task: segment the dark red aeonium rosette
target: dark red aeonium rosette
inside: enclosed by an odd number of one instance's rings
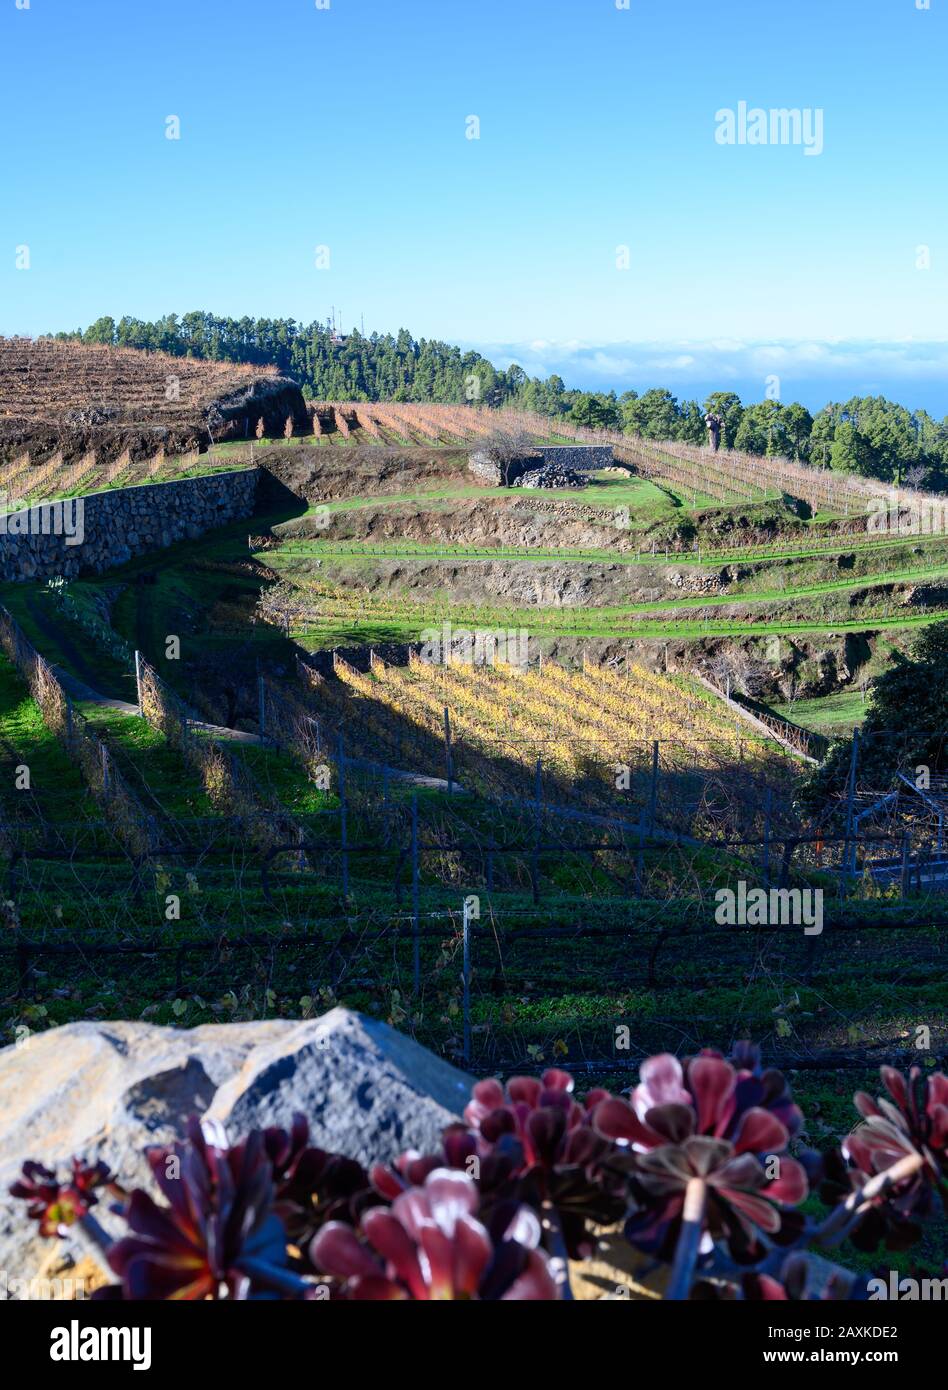
[[[109,1263],[121,1280],[121,1297],[139,1300],[193,1300],[266,1296],[274,1284],[272,1279],[286,1264],[286,1234],[273,1209],[273,1180],[262,1132],[255,1131],[239,1146],[230,1149],[220,1128],[191,1119],[188,1126],[189,1142],[166,1149],[152,1149],[147,1156],[154,1178],[169,1206],[161,1206],[139,1188],[132,1193],[125,1215],[132,1234],[118,1241],[109,1254]]]
[[[702,1250],[708,1251],[716,1240],[725,1242],[733,1260],[753,1264],[766,1252],[763,1237],[772,1244],[788,1244],[802,1231],[803,1219],[794,1209],[807,1196],[808,1186],[804,1166],[784,1154],[791,1134],[783,1117],[799,1128],[800,1113],[790,1100],[783,1077],[778,1073],[757,1074],[747,1066],[735,1068],[718,1053],[703,1053],[683,1065],[669,1053],[647,1059],[641,1069],[641,1079],[628,1102],[612,1097],[598,1103],[592,1120],[600,1135],[627,1146],[631,1190],[635,1208],[626,1225],[626,1235],[637,1247],[670,1260],[678,1245],[687,1188],[703,1187]]]
[[[763,1110],[777,1120],[790,1138],[800,1130],[803,1115],[793,1102],[783,1074],[775,1070],[760,1071],[758,1050],[747,1043],[736,1046],[733,1065],[718,1052],[704,1051],[682,1064],[673,1054],[660,1054],[647,1059],[640,1069],[640,1084],[631,1092],[630,1103],[612,1096],[598,1105],[593,1119],[597,1130],[644,1151],[680,1137],[679,1123],[673,1111],[678,1107],[689,1108],[695,1117],[688,1132],[728,1140],[735,1139],[749,1110]],[[653,1122],[646,1118],[652,1112]]]
[[[391,1208],[375,1207],[363,1212],[361,1240],[349,1225],[330,1221],[314,1237],[309,1255],[315,1269],[342,1282],[340,1296],[354,1301],[517,1300],[551,1300],[557,1298],[557,1286],[546,1255],[539,1249],[540,1225],[535,1213],[523,1207],[497,1239],[477,1218],[479,1199],[474,1181],[457,1170],[437,1169],[427,1175],[423,1187],[406,1190],[396,1197]]]
[[[881,1176],[893,1170],[903,1174],[868,1200],[860,1203],[857,1224],[848,1234],[858,1249],[874,1250],[882,1240],[888,1250],[906,1250],[921,1237],[920,1219],[927,1217],[936,1192],[948,1208],[948,1076],[939,1072],[926,1075],[918,1068],[912,1068],[907,1078],[895,1068],[885,1066],[879,1069],[887,1095],[875,1100],[864,1092],[857,1092],[853,1099],[863,1121],[843,1143],[840,1154],[827,1156],[820,1194],[830,1204],[856,1200],[856,1194]]]
[[[436,1166],[461,1170],[475,1178],[483,1207],[499,1220],[512,1219],[519,1205],[554,1211],[569,1255],[587,1254],[592,1242],[587,1223],[609,1224],[618,1220],[626,1209],[623,1175],[609,1172],[607,1162],[615,1147],[592,1128],[590,1121],[594,1107],[609,1094],[602,1090],[591,1091],[582,1106],[573,1098],[573,1077],[565,1071],[549,1068],[541,1078],[512,1077],[505,1087],[494,1078],[475,1083],[464,1121],[444,1130],[442,1153],[430,1157],[413,1152],[401,1156],[394,1165],[373,1167],[371,1175],[374,1188],[391,1201],[409,1185],[420,1185]]]
[[[938,1072],[925,1075],[920,1068],[912,1067],[907,1078],[895,1068],[884,1066],[879,1070],[888,1095],[875,1101],[865,1092],[855,1093],[854,1104],[865,1121],[844,1143],[844,1150],[864,1172],[876,1173],[888,1168],[909,1150],[920,1156],[919,1180],[948,1196],[948,1075]]]
[[[274,1211],[283,1223],[289,1239],[303,1250],[317,1229],[328,1221],[335,1220],[357,1225],[363,1209],[383,1199],[373,1190],[366,1170],[356,1160],[309,1146],[309,1121],[301,1114],[294,1114],[290,1132],[274,1126],[263,1131],[263,1145],[272,1167],[275,1190]]]
[[[60,1236],[98,1203],[97,1189],[108,1186],[113,1180],[105,1162],[90,1164],[79,1158],[72,1158],[70,1176],[62,1182],[55,1172],[34,1161],[28,1161],[23,1164],[21,1178],[12,1184],[9,1190],[12,1196],[27,1201],[27,1215],[38,1222],[40,1234],[45,1237]]]

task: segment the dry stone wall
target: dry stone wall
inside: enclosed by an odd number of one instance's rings
[[[500,465],[491,459],[485,450],[475,450],[469,456],[468,469],[479,481],[489,486],[516,486],[524,475],[541,469],[552,468],[563,473],[594,471],[611,466],[614,462],[614,451],[611,445],[599,446],[568,445],[564,446],[535,446],[529,456]]]
[[[592,471],[612,466],[614,462],[614,451],[612,445],[557,445],[555,446],[538,446],[535,451],[543,464],[553,464],[564,469]]]
[[[257,468],[228,472],[167,482],[120,488],[0,513],[0,579],[12,581],[76,576],[82,573],[98,573],[162,549],[180,540],[194,540],[213,529],[254,512],[259,476]]]

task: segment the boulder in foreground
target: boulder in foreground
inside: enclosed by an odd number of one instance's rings
[[[221,1121],[234,1141],[254,1127],[288,1126],[296,1110],[309,1119],[312,1143],[366,1162],[391,1158],[408,1148],[433,1149],[444,1127],[459,1115],[470,1094],[470,1078],[382,1022],[339,1007],[315,1020],[270,1020],[181,1030],[138,1022],[80,1022],[47,1031],[0,1051],[0,1268],[11,1278],[37,1277],[48,1249],[24,1211],[6,1192],[26,1158],[55,1166],[75,1155],[106,1162],[124,1186],[152,1184],[142,1150],[149,1145],[170,1143],[183,1134],[188,1116],[208,1114]]]

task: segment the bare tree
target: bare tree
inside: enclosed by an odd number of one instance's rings
[[[502,430],[495,430],[478,443],[477,454],[480,458],[486,459],[498,469],[502,483],[506,484],[510,479],[514,466],[537,456],[531,437],[526,431],[515,429],[510,431]]]
[[[788,714],[792,715],[793,708],[800,694],[801,682],[798,674],[795,668],[791,667],[785,675],[781,683],[782,690],[788,707]]]
[[[733,646],[718,650],[707,660],[707,668],[714,683],[724,692],[732,695],[735,691],[751,699],[758,699],[765,695],[772,685],[773,673],[765,663],[754,658],[751,654],[739,647]]]

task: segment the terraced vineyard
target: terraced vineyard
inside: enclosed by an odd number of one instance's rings
[[[10,502],[67,496],[111,487],[205,473],[222,467],[205,456],[210,446],[237,433],[242,438],[261,420],[271,429],[294,414],[300,429],[304,428],[305,408],[298,388],[278,377],[274,370],[54,339],[0,338],[0,488]]]
[[[83,495],[108,489],[169,481],[187,477],[196,477],[229,470],[234,465],[206,457],[195,450],[187,454],[168,457],[160,447],[150,457],[133,459],[129,450],[125,449],[112,461],[101,461],[96,450],[91,450],[75,464],[67,465],[58,450],[40,466],[34,466],[28,454],[20,455],[8,465],[0,468],[0,488],[9,502],[21,504]]]
[[[616,1027],[630,1027],[633,1053],[714,1045],[753,1035],[832,1116],[837,1089],[820,1071],[841,1061],[858,1074],[872,1050],[896,1056],[917,1012],[945,1017],[940,951],[946,907],[937,884],[921,874],[876,882],[871,865],[899,849],[859,835],[859,876],[841,875],[845,837],[801,811],[798,792],[809,769],[792,737],[827,687],[846,713],[917,630],[944,618],[948,547],[942,536],[871,535],[852,509],[854,490],[819,494],[820,478],[793,482],[822,511],[806,517],[768,464],[753,476],[729,456],[689,458],[640,441],[618,441],[616,468],[587,475],[584,487],[543,491],[484,486],[467,468],[469,450],[501,424],[550,443],[595,439],[571,427],[465,408],[313,402],[295,434],[244,427],[200,456],[199,467],[260,466],[260,512],[203,538],[66,585],[8,584],[0,596],[64,693],[47,708],[44,687],[26,685],[32,665],[2,663],[2,809],[10,936],[0,960],[1,1022],[9,1034],[96,1013],[184,1024],[257,1016],[307,1016],[338,1000],[377,1014],[478,1072],[562,1061],[624,1086],[630,1057],[615,1050]],[[716,892],[739,881],[825,892],[825,932],[812,940],[793,927],[727,927],[715,920]],[[54,458],[29,465],[42,486],[92,481],[82,455],[65,475]],[[445,624],[470,660],[427,659]],[[750,670],[758,698],[742,705],[724,698]],[[181,659],[166,657],[167,634],[179,636]],[[858,786],[860,813],[873,788]]]
[[[683,685],[633,666],[621,676],[607,670],[572,673],[549,661],[538,672],[497,661],[479,666],[470,663],[434,664],[411,653],[407,668],[391,667],[373,658],[370,675],[363,675],[338,656],[333,667],[339,679],[366,700],[374,700],[437,736],[447,708],[457,741],[489,755],[511,756],[530,770],[538,760],[572,784],[597,775],[614,788],[616,764],[638,765],[650,759],[654,740],[666,742],[670,767],[694,767],[700,754],[703,765],[711,765],[724,748],[729,761],[738,748],[764,759],[771,750],[748,734],[747,727],[723,716]]]

